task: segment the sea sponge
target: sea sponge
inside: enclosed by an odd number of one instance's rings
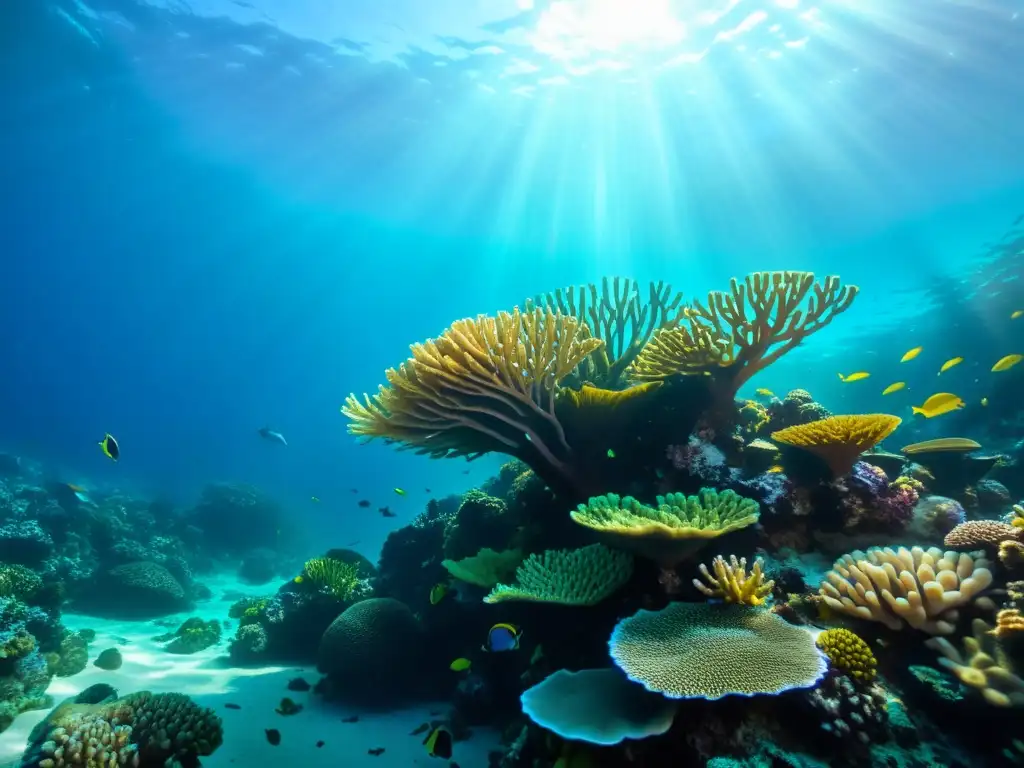
[[[975,619],[971,625],[973,635],[963,638],[963,653],[945,638],[931,638],[925,645],[943,655],[938,660],[939,665],[953,673],[964,685],[979,690],[984,700],[993,705],[1003,707],[1024,706],[1024,681],[1000,662],[1001,654],[998,647],[998,640],[989,631],[993,629],[982,619]]]
[[[476,555],[456,561],[445,559],[442,564],[452,577],[465,582],[489,589],[512,576],[523,559],[522,552],[517,549],[498,551],[488,548],[482,548]]]
[[[527,311],[537,307],[570,316],[587,325],[593,337],[603,341],[603,346],[587,357],[570,377],[573,387],[589,381],[604,387],[619,389],[624,372],[657,329],[676,325],[684,308],[683,295],[664,282],[648,283],[647,299],[642,298],[639,284],[635,281],[617,277],[610,280],[605,276],[599,286],[593,284],[572,286],[539,296],[526,302]]]
[[[819,634],[815,644],[828,656],[832,666],[860,683],[868,684],[872,682],[876,675],[877,660],[866,642],[852,631],[840,628],[826,630]]]
[[[825,462],[835,477],[841,477],[850,471],[862,453],[876,446],[896,429],[902,421],[899,417],[886,414],[855,414],[829,417],[804,424],[797,424],[772,433],[771,438],[778,443],[802,449],[816,456]]]
[[[390,598],[373,598],[353,604],[334,620],[322,636],[318,654],[318,670],[329,677],[340,695],[351,699],[374,700],[380,703],[408,694],[416,682],[423,651],[423,631],[418,619],[404,603]]]
[[[815,685],[827,671],[826,657],[816,646],[813,634],[803,628],[790,624],[778,615],[765,609],[738,605],[713,605],[676,602],[657,612],[643,610],[616,625],[609,642],[610,655],[628,677],[650,690],[672,698],[693,698],[716,699],[730,695],[774,694]]]
[[[654,560],[664,567],[673,567],[712,539],[749,526],[759,519],[759,507],[756,501],[742,497],[729,489],[721,492],[705,487],[698,496],[671,494],[657,497],[657,507],[646,506],[630,496],[623,497],[613,494],[591,498],[586,506],[582,504],[570,515],[575,522],[600,534],[609,545],[630,550]]]
[[[722,599],[727,603],[733,603],[745,605],[762,605],[775,584],[773,580],[764,581],[763,562],[759,557],[754,562],[749,575],[746,571],[746,558],[737,559],[733,554],[727,562],[720,554],[712,561],[713,577],[704,564],[699,565],[700,573],[709,586],[694,578],[693,583],[696,588],[709,597]]]
[[[575,606],[592,606],[607,598],[629,580],[633,570],[633,558],[631,554],[610,549],[601,544],[593,544],[576,550],[551,550],[529,556],[517,570],[515,585],[498,584],[483,600],[487,603],[497,603],[511,600],[554,603]]]
[[[325,591],[341,600],[349,600],[359,583],[358,570],[357,565],[326,557],[309,559],[305,564],[302,575],[304,579],[317,588]]]
[[[579,319],[539,309],[523,312],[519,310],[457,321],[437,339],[411,346],[412,356],[397,369],[387,370],[388,387],[381,386],[377,394],[360,399],[351,394],[341,410],[349,420],[348,432],[366,439],[378,438],[435,458],[464,456],[475,457],[491,452],[506,453],[523,460],[542,475],[566,478],[572,452],[554,412],[557,384],[603,344]]]
[[[27,750],[21,760],[21,768],[59,768],[75,766],[197,766],[199,757],[211,755],[223,741],[222,722],[213,711],[199,706],[183,694],[171,693],[155,694],[144,690],[113,701],[102,701],[97,704],[76,703],[73,698],[56,707],[31,733]]]
[[[602,745],[615,745],[627,739],[637,740],[665,733],[671,727],[677,707],[675,702],[653,693],[630,681],[619,669],[586,669],[578,672],[559,670],[521,694],[522,710],[533,722],[564,739]]]
[[[960,549],[977,549],[982,548],[997,549],[1003,541],[1019,539],[1021,531],[1013,525],[993,520],[975,520],[960,523],[947,534],[944,540],[945,547]]]
[[[880,622],[895,631],[907,625],[931,634],[949,634],[953,632],[958,615],[956,609],[969,603],[992,583],[993,576],[982,553],[943,552],[937,548],[872,548],[865,552],[855,551],[836,560],[819,589],[825,604],[835,611],[865,620]]]

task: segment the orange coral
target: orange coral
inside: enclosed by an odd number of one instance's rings
[[[436,458],[462,456],[474,458],[489,452],[502,452],[565,475],[571,450],[554,410],[557,384],[603,343],[591,337],[588,328],[575,318],[538,309],[528,313],[517,310],[492,317],[485,316],[457,321],[438,338],[411,347],[412,357],[396,369],[387,370],[388,387],[381,386],[377,395],[349,396],[341,410],[350,419],[349,432],[367,439],[379,438]]]
[[[771,438],[779,443],[803,449],[819,457],[825,462],[836,477],[844,475],[851,469],[861,454],[877,445],[897,428],[902,420],[898,417],[885,414],[859,414],[855,415],[833,416],[804,424],[795,425],[772,433]]]

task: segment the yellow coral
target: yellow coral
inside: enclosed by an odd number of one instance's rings
[[[490,452],[539,456],[556,469],[563,469],[570,449],[553,411],[556,385],[602,344],[579,319],[539,309],[524,313],[517,309],[491,317],[485,316],[457,321],[438,338],[411,347],[412,357],[396,369],[387,370],[388,385],[372,397],[350,395],[341,410],[350,420],[348,432],[367,439],[381,438],[435,458],[457,456],[475,457]]]
[[[903,488],[911,489],[920,495],[925,493],[925,488],[923,483],[916,478],[905,475],[899,475],[890,485],[898,489]]]
[[[898,630],[907,625],[930,634],[949,634],[954,632],[958,608],[969,603],[992,583],[993,576],[982,553],[943,552],[937,548],[924,549],[919,547],[901,549],[873,548],[866,552],[856,551],[837,560],[820,586],[820,593],[827,606],[835,611],[865,620],[883,623],[891,629]]]
[[[1019,638],[1024,637],[1024,618],[1019,609],[1008,608],[999,611],[996,617],[996,627],[989,632],[999,638]]]
[[[719,336],[708,326],[691,319],[689,326],[682,325],[658,330],[640,352],[628,369],[627,374],[631,380],[644,382],[661,381],[675,375],[708,375],[713,368],[729,366],[733,361],[727,354],[729,344],[726,339]]]
[[[1014,570],[1024,565],[1024,542],[1013,540],[1004,540],[999,545],[999,560],[1007,569]]]
[[[694,586],[704,594],[713,598],[722,598],[724,602],[748,605],[762,605],[775,583],[771,580],[764,581],[762,558],[756,558],[749,574],[746,570],[746,558],[737,558],[733,554],[727,562],[720,554],[712,561],[713,577],[704,564],[699,565],[700,573],[707,585],[696,579],[693,580]]]
[[[866,684],[872,683],[876,675],[877,660],[866,642],[850,630],[840,628],[824,630],[817,638],[817,645],[828,657],[833,667],[859,682]]]
[[[358,566],[333,558],[323,557],[312,559],[306,562],[303,573],[303,581],[307,580],[316,587],[325,589],[337,597],[343,599],[348,599],[358,584]]]
[[[590,408],[614,408],[657,390],[663,383],[659,381],[651,381],[621,390],[607,390],[585,384],[578,390],[567,389],[562,391],[562,395],[573,407],[581,409]]]
[[[675,493],[657,497],[657,508],[644,505],[632,497],[623,497],[613,494],[591,498],[586,506],[582,504],[570,515],[576,523],[596,531],[612,546],[628,549],[656,561],[664,567],[674,566],[712,539],[755,523],[759,516],[758,504],[729,490],[719,492],[705,487],[698,497]]]
[[[857,414],[853,415],[833,416],[804,424],[795,425],[772,433],[772,439],[783,444],[800,448],[817,456],[825,462],[836,477],[844,475],[851,469],[861,454],[877,445],[897,428],[902,421],[899,417],[886,414]]]
[[[990,634],[991,628],[983,619],[975,619],[972,623],[972,635],[963,639],[963,653],[945,638],[932,638],[925,644],[942,655],[937,662],[952,673],[964,684],[980,691],[984,700],[993,705],[1003,707],[1024,706],[1024,681],[1014,673],[1000,651],[997,640]]]
[[[1012,514],[1010,522],[1013,527],[1021,529],[1024,529],[1024,506],[1014,504],[1012,508]]]

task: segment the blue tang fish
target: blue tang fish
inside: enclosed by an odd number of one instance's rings
[[[517,650],[520,644],[521,630],[512,624],[504,623],[499,623],[492,626],[489,630],[487,640],[483,648],[484,651],[491,652],[500,652]]]

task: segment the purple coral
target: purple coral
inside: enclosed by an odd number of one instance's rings
[[[835,484],[843,496],[841,504],[846,529],[875,530],[898,532],[907,527],[913,517],[913,509],[918,500],[918,493],[910,486],[889,484],[884,470],[865,462],[857,462],[848,476]]]

